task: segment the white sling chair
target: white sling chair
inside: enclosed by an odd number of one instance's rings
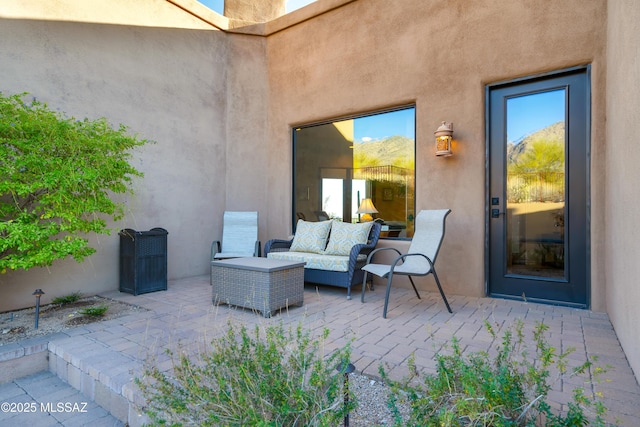
[[[258,239],[258,212],[235,212],[225,211],[223,219],[223,225],[222,240],[213,241],[211,251],[211,261],[223,259],[246,257],[259,257],[261,251],[260,242]]]
[[[442,210],[421,210],[415,218],[415,232],[407,254],[403,254],[395,248],[379,248],[372,251],[368,257],[366,265],[361,269],[365,271],[363,280],[361,302],[364,302],[365,293],[368,273],[384,278],[388,278],[383,315],[386,318],[391,285],[394,274],[404,275],[408,276],[417,297],[421,298],[411,276],[425,276],[432,273],[440,293],[449,312],[453,313],[451,309],[442,288],[434,266],[439,249],[445,233],[445,220],[451,209]],[[395,251],[398,255],[390,265],[384,264],[375,264],[371,262],[376,254],[385,250]]]

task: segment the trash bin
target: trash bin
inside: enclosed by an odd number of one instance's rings
[[[160,228],[154,228],[148,231],[138,231],[130,229],[124,229],[119,232],[120,240],[120,291],[135,295],[167,289],[167,230]]]

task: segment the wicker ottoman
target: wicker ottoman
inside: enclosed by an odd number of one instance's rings
[[[215,261],[211,261],[211,272],[212,300],[214,304],[228,304],[252,309],[261,312],[264,317],[269,317],[279,309],[293,305],[302,306],[304,289],[304,263],[285,261],[256,257],[249,258],[238,258]]]

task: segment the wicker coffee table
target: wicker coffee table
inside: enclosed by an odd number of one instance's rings
[[[279,309],[293,305],[302,306],[304,290],[304,262],[295,262],[267,259],[269,258],[252,257],[248,258],[238,258],[215,261],[211,261],[211,272],[212,300],[214,304],[225,304],[249,308],[261,312],[264,317],[269,317]]]

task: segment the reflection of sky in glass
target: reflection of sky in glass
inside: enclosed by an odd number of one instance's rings
[[[415,139],[415,108],[406,109],[354,119],[354,137],[355,141],[362,141],[377,140],[397,135],[403,136],[411,139]]]
[[[223,15],[224,7],[224,0],[197,0],[201,3],[218,13]],[[316,0],[287,0],[286,3],[285,9],[287,13],[307,5],[311,3]]]
[[[518,142],[525,137],[538,130],[560,121],[564,121],[565,115],[565,89],[557,90],[512,98],[507,99],[507,139],[511,142]]]

